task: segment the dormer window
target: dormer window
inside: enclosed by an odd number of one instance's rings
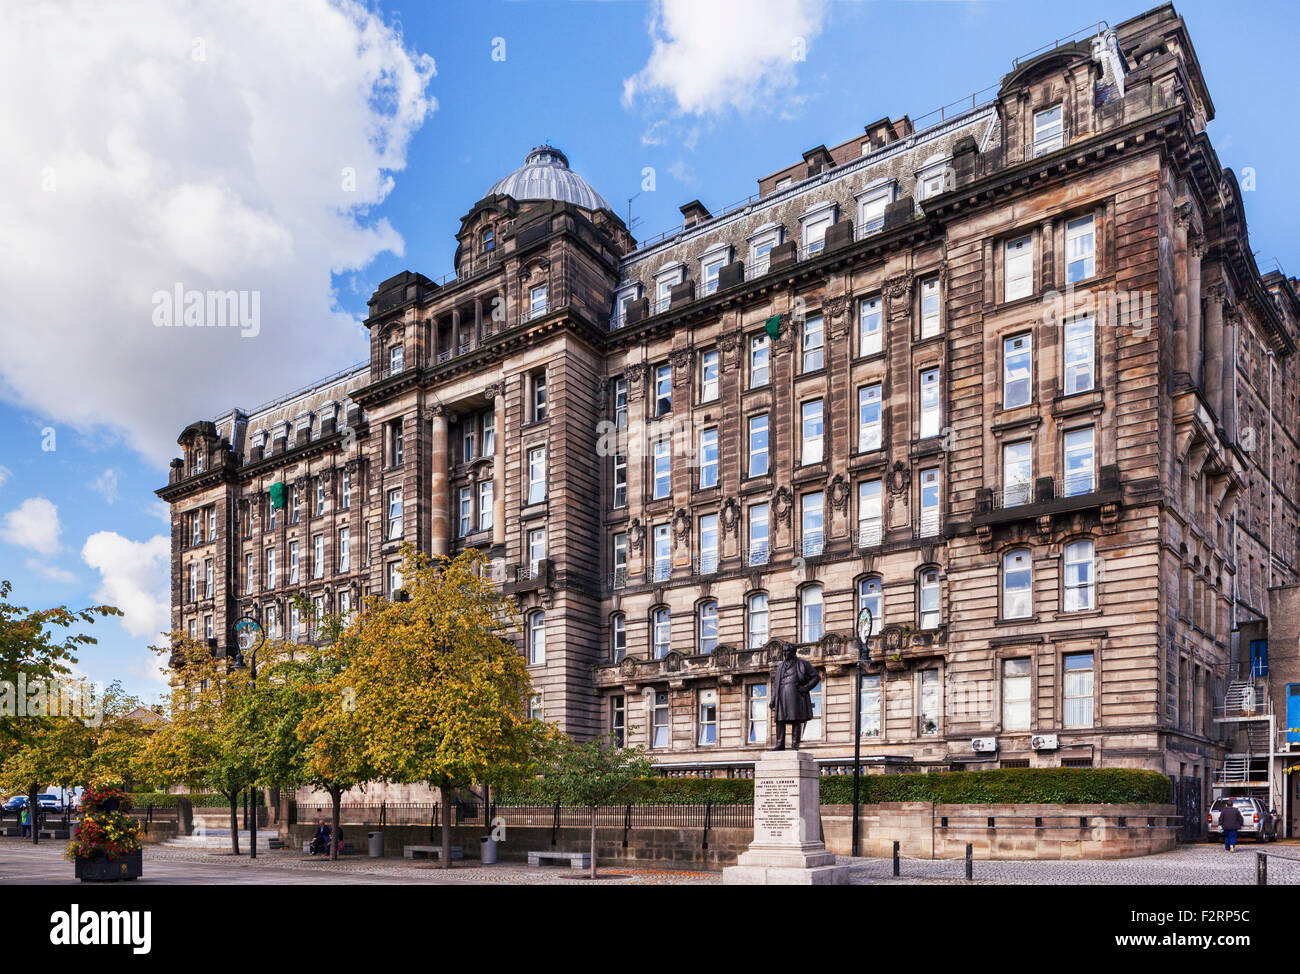
[[[761,228],[759,232],[749,238],[750,250],[750,272],[748,277],[753,278],[766,273],[770,263],[770,251],[782,242],[784,227],[777,225]]]
[[[635,283],[619,291],[616,298],[614,315],[610,328],[615,329],[623,327],[626,323],[628,307],[641,296],[641,287],[639,283]]]
[[[775,185],[774,190],[779,191],[787,188],[792,185],[792,177],[782,177]]]
[[[724,244],[712,248],[701,257],[701,271],[700,278],[705,296],[714,293],[718,287],[718,281],[720,270],[730,261],[730,246]]]
[[[495,242],[494,229],[489,226],[482,231],[481,242],[481,253],[486,254],[492,252],[495,247]]]
[[[546,313],[548,300],[548,286],[544,284],[533,287],[530,291],[529,308],[529,319],[538,317]]]
[[[390,364],[389,368],[390,374],[395,374],[401,372],[404,366],[404,346],[399,344],[390,348]]]
[[[836,208],[834,201],[827,201],[809,210],[801,217],[802,237],[802,248],[805,255],[810,255],[820,252],[824,247],[826,230],[835,222]]]
[[[893,180],[888,180],[882,185],[874,184],[863,191],[858,197],[858,213],[857,236],[861,238],[880,231],[884,226],[885,208],[894,200],[896,184]]]
[[[202,473],[204,469],[204,451],[202,447],[200,447],[195,450],[194,459],[194,473]]]
[[[655,277],[655,299],[653,311],[657,313],[667,310],[671,301],[671,289],[682,282],[684,278],[684,265],[676,264],[662,269]]]
[[[1035,112],[1033,118],[1033,156],[1036,157],[1061,148],[1063,144],[1063,128],[1062,105],[1058,104],[1049,108]]]

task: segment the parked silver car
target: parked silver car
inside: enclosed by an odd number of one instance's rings
[[[1223,838],[1223,831],[1219,824],[1220,812],[1230,803],[1236,806],[1243,819],[1243,826],[1238,831],[1239,839],[1253,838],[1256,842],[1277,840],[1278,821],[1269,811],[1261,799],[1242,796],[1234,796],[1229,798],[1221,798],[1214,801],[1208,814],[1208,840],[1221,842]]]

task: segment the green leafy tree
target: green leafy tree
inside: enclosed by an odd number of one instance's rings
[[[631,801],[645,790],[645,781],[653,772],[653,765],[640,747],[620,749],[611,737],[607,740],[576,742],[566,738],[559,746],[552,763],[545,773],[545,780],[549,790],[558,796],[562,802],[586,807],[590,814],[590,878],[597,877],[596,827],[597,810],[600,805],[623,804]]]

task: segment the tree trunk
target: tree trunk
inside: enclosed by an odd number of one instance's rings
[[[440,793],[442,802],[441,817],[441,869],[451,869],[451,848],[452,844],[451,821],[451,801],[452,791],[450,782],[443,781],[440,786]]]
[[[594,880],[597,876],[596,833],[597,806],[593,805],[590,810],[590,852],[589,877]]]
[[[228,798],[231,833],[231,849],[234,856],[240,856],[238,833],[238,790],[232,790],[224,794]]]
[[[330,792],[332,801],[332,837],[330,855],[331,861],[337,861],[339,852],[340,840],[341,812],[341,800],[342,790],[338,788],[331,788]]]
[[[39,844],[39,813],[40,811],[37,800],[38,790],[38,785],[34,784],[29,787],[28,802],[29,820],[31,824],[31,838],[34,845]]]

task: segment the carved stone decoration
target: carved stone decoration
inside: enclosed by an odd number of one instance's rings
[[[886,653],[891,655],[899,653],[905,648],[906,634],[903,626],[896,624],[890,624],[885,626],[882,632],[882,642]]]
[[[773,517],[789,526],[790,526],[794,501],[792,492],[789,487],[783,486],[777,489],[773,495],[772,504]]]
[[[499,382],[497,383],[491,383],[485,386],[483,396],[490,401],[494,400],[496,396],[504,394],[504,384]]]
[[[687,346],[672,351],[669,356],[669,361],[672,367],[674,384],[680,384],[689,381],[694,359],[694,346]]]
[[[720,353],[719,372],[724,372],[737,364],[741,347],[742,334],[740,330],[723,333],[719,337],[717,343]]]
[[[738,536],[739,527],[741,518],[741,510],[738,501],[734,498],[727,498],[723,503],[720,514],[720,522],[723,529],[734,537]]]
[[[663,660],[663,667],[666,672],[673,673],[681,671],[683,666],[683,657],[680,652],[673,650],[666,655]]]
[[[640,401],[644,392],[645,366],[641,363],[636,363],[628,366],[624,371],[624,376],[628,384],[628,396],[629,402]]]
[[[729,646],[724,644],[716,647],[711,654],[710,665],[715,669],[723,670],[731,668],[735,661],[734,650]]]
[[[627,531],[628,540],[633,552],[641,552],[644,536],[644,531],[639,518],[633,518],[630,522]]]
[[[904,317],[909,311],[913,284],[913,279],[909,273],[886,279],[884,283],[884,292],[887,300],[888,310],[889,319]]]
[[[634,678],[637,670],[637,660],[631,657],[625,657],[619,664],[619,673],[622,678],[629,680]]]
[[[910,487],[912,477],[910,469],[902,460],[895,460],[885,477],[886,487],[892,495],[901,495],[907,492]]]
[[[850,491],[849,485],[845,477],[841,474],[836,474],[832,479],[829,490],[831,504],[833,509],[841,511],[847,510]]]
[[[673,534],[678,546],[689,546],[691,533],[691,515],[685,508],[678,508],[674,515],[672,522]]]
[[[844,294],[826,298],[822,306],[823,314],[826,321],[826,329],[828,337],[837,338],[845,336],[849,330],[849,317],[846,313],[848,306],[848,298]]]
[[[793,323],[791,314],[787,312],[780,316],[777,336],[773,339],[772,344],[774,352],[789,352],[793,347],[795,339]]]
[[[1184,200],[1175,205],[1174,212],[1177,229],[1185,230],[1190,226],[1192,217],[1193,208],[1190,200]]]

